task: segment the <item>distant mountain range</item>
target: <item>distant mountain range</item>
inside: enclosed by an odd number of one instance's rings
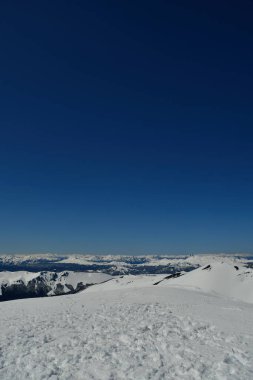
[[[87,271],[106,273],[113,276],[127,274],[172,274],[182,270],[186,271],[190,271],[210,262],[221,261],[233,264],[237,263],[249,266],[253,264],[253,257],[244,255],[196,255],[174,256],[161,255],[131,256],[109,255],[105,256],[83,255],[68,255],[68,256],[48,254],[43,254],[39,255],[12,255],[0,256],[0,271],[29,271],[33,272],[48,271],[56,272],[69,271],[89,272]]]
[[[225,255],[166,256],[86,256],[82,255],[74,256],[38,255],[28,256],[0,256],[0,301],[22,298],[42,297],[76,293],[92,285],[108,281],[116,277],[117,281],[120,276],[137,278],[141,275],[160,275],[155,278],[153,285],[167,284],[167,280],[174,280],[169,282],[179,286],[181,284],[202,289],[209,289],[225,294],[229,294],[230,287],[233,294],[237,294],[238,289],[243,289],[242,280],[250,278],[250,287],[245,281],[246,290],[240,293],[245,294],[247,289],[251,289],[252,278],[252,257],[248,257]]]

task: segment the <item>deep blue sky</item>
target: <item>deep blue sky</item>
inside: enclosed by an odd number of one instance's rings
[[[0,204],[0,252],[36,252],[151,253],[220,252],[253,251],[253,3],[249,1],[74,1],[9,1],[1,1],[0,10]]]

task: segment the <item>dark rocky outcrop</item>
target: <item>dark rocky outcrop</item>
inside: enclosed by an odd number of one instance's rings
[[[67,283],[68,272],[63,273],[60,277],[59,274],[52,272],[41,272],[38,276],[26,282],[20,279],[11,284],[7,283],[2,283],[0,286],[1,292],[0,297],[0,301],[4,301],[17,299],[28,298],[42,297],[51,296],[56,296],[66,294],[73,294],[85,289],[94,284],[85,284],[82,282],[77,283],[76,288],[71,284]],[[62,278],[64,278],[65,282],[61,282]]]
[[[165,280],[166,280],[179,277],[183,275],[184,274],[180,272],[176,272],[178,273],[175,273],[171,275],[166,276],[166,277],[159,281],[153,284],[153,285],[157,285],[164,281]]]
[[[208,265],[203,268],[201,269],[204,270],[211,270],[211,265]]]

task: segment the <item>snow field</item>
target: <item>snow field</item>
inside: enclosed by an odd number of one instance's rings
[[[253,270],[250,268],[246,268],[241,266],[237,266],[225,263],[219,263],[215,262],[189,272],[180,277],[162,281],[158,286],[181,286],[185,288],[191,288],[198,290],[220,294],[224,296],[237,299],[246,302],[253,303]]]
[[[57,298],[56,305],[48,309],[54,299],[47,299],[43,308],[44,299],[37,299],[38,309],[32,307],[32,303],[27,300],[8,302],[8,314],[1,313],[1,335],[0,378],[4,380],[41,380],[45,379],[56,380],[108,380],[185,379],[189,380],[208,379],[252,379],[253,371],[253,359],[248,342],[243,337],[225,334],[218,330],[210,323],[197,321],[190,317],[177,315],[169,305],[157,302],[146,304],[130,302],[119,302],[111,293],[113,303],[108,304],[109,294],[107,294],[106,303],[97,304],[95,308],[80,302],[83,297],[65,296]],[[83,300],[89,298],[87,293]]]

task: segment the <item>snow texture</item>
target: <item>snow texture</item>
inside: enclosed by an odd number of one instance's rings
[[[162,281],[160,286],[180,286],[193,288],[224,295],[224,296],[236,298],[246,302],[250,302],[253,303],[253,270],[249,268],[245,268],[238,265],[233,265],[222,262],[221,264],[216,262],[202,267],[187,273],[180,277]]]
[[[75,379],[82,380],[142,380],[179,379],[196,380],[233,379],[244,380],[253,378],[253,305],[212,294],[198,292],[181,287],[153,286],[154,279],[160,280],[163,276],[126,276],[101,284],[95,285],[80,293],[61,297],[18,300],[0,303],[0,378],[4,380],[71,380]]]

